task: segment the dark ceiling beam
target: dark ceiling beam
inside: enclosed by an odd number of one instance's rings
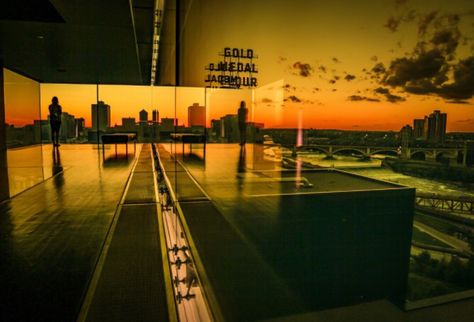
[[[143,84],[150,84],[151,72],[151,66],[153,46],[153,25],[155,1],[153,0],[131,0],[133,16],[138,58],[140,63],[140,69],[142,81]]]
[[[0,58],[3,58],[5,67],[22,73],[43,82],[58,83],[74,83],[129,84],[138,85],[148,82],[141,77],[140,52],[147,49],[136,50],[148,41],[144,36],[139,45],[137,40],[143,37],[136,34],[130,0],[83,0],[79,1],[63,0],[50,0],[49,2],[64,21],[63,23],[38,21],[12,20],[0,20]],[[9,0],[7,4],[0,5],[0,10],[14,2]]]

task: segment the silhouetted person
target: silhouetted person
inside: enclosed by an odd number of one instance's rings
[[[59,104],[58,99],[57,97],[53,97],[52,100],[52,104],[49,105],[49,112],[50,122],[52,137],[53,145],[54,147],[58,147],[60,146],[59,141],[59,133],[61,125],[61,120],[62,108]]]
[[[240,134],[240,145],[244,145],[246,142],[246,132],[247,124],[248,110],[245,105],[245,101],[241,101],[240,106],[238,110],[238,123]]]

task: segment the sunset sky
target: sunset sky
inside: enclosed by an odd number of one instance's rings
[[[352,130],[399,130],[404,124],[412,124],[413,118],[421,118],[436,109],[448,113],[447,131],[474,131],[474,0],[428,1],[416,0],[354,1],[291,1],[275,0],[270,7],[268,2],[245,0],[231,2],[211,0],[192,2],[185,20],[182,47],[182,77],[184,88],[164,87],[99,85],[99,99],[111,106],[112,124],[121,124],[121,117],[138,117],[138,112],[143,108],[151,114],[152,109],[158,109],[161,117],[172,117],[176,114],[180,124],[187,123],[187,107],[195,103],[207,106],[208,120],[236,112],[240,100],[245,100],[251,111],[251,121],[262,122],[267,127],[297,127],[299,123],[306,128],[334,128]],[[219,62],[224,47],[252,48],[259,57],[255,61],[258,68],[258,88],[254,90],[228,90],[204,89],[208,64]],[[44,119],[52,96],[58,96],[64,111],[86,119],[86,125],[90,126],[90,106],[97,101],[97,89],[95,85],[41,84],[41,103]],[[18,106],[27,104],[24,87],[11,85],[6,87],[7,122],[21,124],[24,116]]]

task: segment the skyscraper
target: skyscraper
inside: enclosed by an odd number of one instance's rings
[[[75,117],[67,112],[63,112],[61,115],[61,119],[62,123],[60,132],[60,136],[62,140],[66,140],[69,139],[74,138],[77,136]]]
[[[134,131],[136,130],[135,125],[136,127],[136,122],[135,118],[127,117],[129,118],[122,118],[122,126],[125,131]]]
[[[98,101],[97,105],[96,103],[91,105],[92,127],[92,131],[105,131],[109,126],[110,128],[110,106],[102,101]]]
[[[205,107],[201,106],[197,103],[192,104],[194,105],[188,107],[188,127],[197,126],[205,126],[206,118],[206,114]]]
[[[422,138],[423,136],[424,123],[424,119],[414,119],[413,126],[413,134],[415,139]]]
[[[445,113],[441,113],[440,110],[436,110],[430,115],[430,119],[433,119],[433,126],[434,128],[432,132],[433,132],[431,139],[432,142],[439,143],[443,143],[445,140],[446,132],[447,114]]]
[[[140,125],[146,125],[148,122],[148,112],[146,110],[142,109],[139,113],[139,119]]]
[[[152,122],[154,123],[158,123],[159,121],[159,111],[156,109],[155,108],[152,112]]]
[[[436,110],[428,116],[425,116],[424,119],[415,119],[413,129],[413,135],[415,139],[422,138],[430,142],[435,143],[442,143],[445,141],[446,131],[447,114],[443,112],[442,114],[440,110]]]

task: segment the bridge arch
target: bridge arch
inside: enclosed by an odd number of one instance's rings
[[[334,149],[332,152],[333,155],[345,151],[359,152],[357,153],[361,155],[361,156],[365,156],[367,151],[356,148],[348,147],[341,147],[343,148]]]
[[[398,151],[396,149],[392,149],[389,148],[385,149],[380,149],[372,151],[370,153],[371,156],[377,154],[381,154],[393,156],[398,156]]]
[[[308,147],[304,147],[304,146],[300,148],[299,147],[299,151],[318,151],[323,153],[327,155],[331,155],[330,154],[329,150],[322,147],[314,146]]]
[[[415,151],[411,152],[410,157],[410,159],[417,160],[425,160],[427,159],[427,155],[426,151],[422,151],[418,150],[419,151]]]

